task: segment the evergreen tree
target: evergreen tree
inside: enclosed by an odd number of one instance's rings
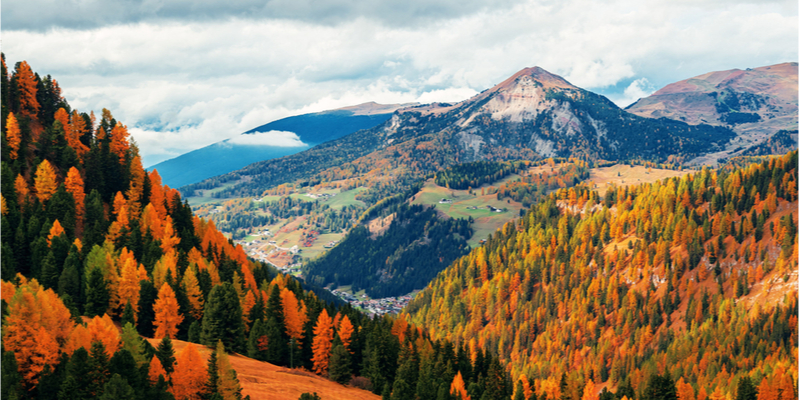
[[[138,306],[138,310],[137,329],[142,336],[148,337],[152,337],[154,333],[154,327],[153,323],[155,319],[155,314],[153,306],[158,296],[158,291],[150,280],[140,280],[140,296]]]
[[[89,273],[86,292],[85,314],[89,317],[100,316],[104,314],[108,308],[110,300],[110,296],[102,271],[96,268]]]
[[[736,400],[756,400],[758,394],[755,386],[749,376],[745,376],[740,378],[738,383],[737,390]]]
[[[131,302],[126,302],[123,313],[121,319],[121,325],[125,325],[128,323],[135,325],[135,318],[133,308],[130,303]]]
[[[641,397],[642,400],[677,400],[677,393],[675,385],[670,376],[668,371],[663,376],[654,374],[649,379],[647,385]]]
[[[89,392],[95,397],[101,394],[104,386],[109,378],[109,359],[104,346],[99,340],[92,343],[90,352],[88,377],[89,385]]]
[[[201,333],[201,326],[200,321],[195,320],[191,324],[189,328],[188,335],[188,341],[194,343],[200,343]]]
[[[22,379],[18,371],[16,359],[13,352],[9,351],[3,352],[0,375],[0,391],[3,395],[3,398],[12,399],[22,399],[22,388],[21,383]]]
[[[267,361],[267,356],[266,347],[269,345],[266,326],[261,320],[256,320],[250,331],[248,342],[248,357],[262,361]]]
[[[170,375],[174,369],[175,359],[176,361],[174,350],[171,339],[166,335],[160,342],[158,346],[156,351],[155,356],[159,358],[164,369]]]
[[[118,374],[114,374],[108,382],[104,386],[103,391],[103,395],[98,398],[101,400],[134,400],[136,397],[133,389],[127,380]]]
[[[288,351],[288,345],[285,338],[285,332],[280,329],[279,324],[274,317],[270,317],[263,329],[266,335],[267,341],[267,347],[265,353],[265,361],[278,365],[287,365]]]
[[[332,348],[329,364],[328,377],[332,380],[341,384],[344,384],[350,381],[351,376],[350,359],[350,354],[340,342]]]
[[[218,340],[222,340],[225,347],[231,351],[240,352],[246,351],[244,336],[244,324],[242,320],[242,311],[237,292],[229,281],[215,287],[211,291],[205,307],[200,340],[203,345],[214,346]]]

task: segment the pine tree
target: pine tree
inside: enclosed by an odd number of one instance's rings
[[[104,386],[103,389],[103,394],[98,398],[101,400],[135,400],[136,397],[133,389],[127,380],[118,374],[114,374]]]
[[[137,321],[137,329],[142,336],[148,337],[152,337],[154,333],[154,328],[153,324],[155,317],[154,304],[158,295],[158,291],[154,286],[152,282],[148,280],[142,280],[139,282],[140,286],[139,309]]]
[[[342,344],[338,344],[333,347],[329,361],[329,365],[328,378],[341,384],[345,384],[351,380],[351,369],[350,365],[351,363],[350,354]]]
[[[267,361],[267,351],[269,344],[266,326],[261,319],[255,321],[250,331],[248,342],[248,357],[263,361]]]
[[[176,359],[175,357],[174,350],[171,339],[169,337],[165,336],[160,342],[157,348],[155,355],[159,360],[167,375],[171,375],[174,369]]]
[[[202,322],[201,343],[208,346],[214,346],[218,340],[222,340],[226,348],[236,352],[242,352],[246,351],[244,336],[244,325],[242,319],[242,311],[237,294],[231,283],[227,282],[214,286],[210,293],[206,303]]]

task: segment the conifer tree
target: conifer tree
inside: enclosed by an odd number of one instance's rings
[[[333,347],[330,358],[328,375],[329,379],[341,384],[345,384],[350,381],[351,375],[350,358],[350,354],[342,344],[339,343]]]
[[[133,389],[127,380],[118,374],[114,374],[103,387],[103,394],[98,398],[101,400],[135,400],[136,397]]]
[[[329,356],[332,344],[333,334],[332,320],[324,308],[319,315],[314,329],[313,350],[313,357],[312,359],[314,372],[318,374],[327,374]]]
[[[210,346],[215,345],[218,340],[222,340],[226,348],[236,352],[246,352],[244,336],[244,325],[242,319],[242,311],[237,294],[231,283],[226,282],[222,284],[214,286],[209,295],[204,311],[201,336],[201,343]]]
[[[9,147],[9,156],[11,160],[17,159],[18,154],[18,150],[20,149],[21,137],[19,125],[17,120],[13,113],[9,113],[6,122],[6,142]]]
[[[173,338],[178,334],[178,325],[183,321],[184,317],[180,314],[178,304],[175,297],[175,293],[167,283],[164,283],[159,290],[158,296],[153,307],[155,314],[155,318],[153,324],[155,328],[154,338],[162,338],[166,337]]]
[[[35,186],[36,195],[42,205],[53,196],[52,195],[56,192],[57,186],[55,171],[49,161],[45,159],[38,166],[35,175]]]
[[[179,354],[177,358],[175,370],[172,375],[173,394],[175,395],[176,400],[193,399],[200,399],[205,390],[204,385],[208,378],[208,373],[203,364],[202,359],[195,345],[189,343]]]
[[[160,342],[157,348],[155,355],[160,361],[162,366],[168,375],[171,375],[174,369],[176,359],[172,342],[170,338],[165,336]]]
[[[248,350],[247,355],[251,358],[262,361],[267,361],[267,351],[269,344],[266,327],[262,320],[258,319],[254,323],[250,331],[248,342]]]

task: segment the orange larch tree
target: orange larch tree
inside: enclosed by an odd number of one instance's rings
[[[34,179],[35,183],[36,195],[41,203],[43,203],[50,199],[56,191],[57,187],[56,176],[55,171],[49,161],[45,159],[41,162],[37,168]]]
[[[121,346],[121,341],[119,332],[114,323],[108,315],[104,313],[103,317],[96,316],[87,324],[87,328],[91,336],[91,342],[100,341],[104,346],[106,353],[110,360],[113,355]]]
[[[161,362],[159,358],[154,356],[151,360],[149,365],[148,378],[151,384],[155,385],[158,381],[159,376],[163,376],[164,380],[168,382],[168,375]]]
[[[224,346],[221,340],[219,340],[216,347],[217,358],[216,365],[218,378],[217,383],[217,390],[223,400],[235,400],[241,398],[241,388],[237,379],[236,374],[230,363],[229,357],[225,351]]]
[[[54,119],[60,123],[63,129],[67,135],[67,138],[69,138],[70,121],[69,113],[63,108],[59,108],[54,115]]]
[[[9,147],[9,155],[12,160],[16,159],[18,155],[18,151],[20,147],[21,139],[21,135],[19,125],[17,120],[13,113],[9,113],[6,122],[6,142]]]
[[[174,372],[172,374],[172,380],[173,394],[176,400],[200,400],[205,392],[205,385],[208,379],[208,372],[203,359],[194,344],[189,343],[181,351],[178,355]]]
[[[31,118],[35,118],[40,108],[36,95],[38,90],[37,85],[37,80],[29,65],[26,61],[21,61],[16,68],[15,74],[17,81],[17,87],[19,94],[19,100],[20,112],[23,117]]]
[[[155,302],[153,307],[155,312],[155,319],[153,323],[155,328],[154,338],[161,338],[169,336],[173,340],[177,333],[179,324],[183,321],[184,317],[180,314],[178,304],[173,290],[167,283],[163,283],[159,291],[158,297]]]
[[[66,135],[66,139],[69,146],[74,149],[80,161],[83,161],[85,154],[89,152],[89,148],[81,142],[81,138],[86,132],[86,123],[83,117],[79,114],[77,110],[74,110],[71,117],[71,121],[68,128],[66,125],[64,128]]]
[[[340,339],[343,345],[348,351],[352,353],[349,347],[351,341],[354,328],[348,316],[344,315],[339,323],[337,331]]]
[[[138,306],[140,294],[140,285],[139,272],[137,268],[137,262],[132,252],[127,250],[127,248],[123,248],[119,258],[117,262],[120,270],[120,277],[117,288],[117,301],[116,308],[123,311],[127,303],[131,303],[135,317],[138,313]]]
[[[24,177],[19,173],[15,179],[14,186],[18,197],[18,201],[21,206],[27,202],[28,195],[30,192],[27,182]]]
[[[75,205],[77,225],[82,225],[85,210],[84,203],[85,198],[84,183],[79,172],[75,167],[71,167],[68,172],[65,181],[65,189],[73,196]]]
[[[462,400],[469,400],[471,399],[467,392],[463,378],[460,371],[459,371],[454,378],[451,384],[450,389],[450,394],[458,397]]]
[[[58,219],[56,219],[53,223],[50,230],[49,229],[49,234],[47,239],[48,245],[51,245],[52,239],[63,234],[65,234],[65,232],[63,228]]]
[[[314,372],[321,375],[326,375],[330,356],[330,351],[332,346],[333,332],[332,320],[324,308],[319,315],[314,330],[314,337],[312,347],[313,351],[313,355],[312,359]]]
[[[121,164],[125,164],[125,159],[130,146],[128,138],[129,134],[126,127],[121,122],[117,122],[116,126],[112,128],[110,148],[111,152],[118,156]]]
[[[281,299],[287,333],[290,337],[294,339],[297,344],[300,345],[304,336],[304,326],[307,321],[307,316],[305,306],[302,302],[298,301],[295,295],[291,290],[285,288],[281,290]]]

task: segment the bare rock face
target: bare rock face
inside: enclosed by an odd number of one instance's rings
[[[762,142],[781,130],[798,130],[798,63],[792,62],[744,70],[735,69],[708,73],[668,85],[646,98],[641,99],[627,108],[628,112],[647,118],[668,118],[692,124],[706,124],[730,127],[738,135],[723,150],[695,159],[699,163],[707,163],[715,158],[722,158],[738,154],[745,149]]]

